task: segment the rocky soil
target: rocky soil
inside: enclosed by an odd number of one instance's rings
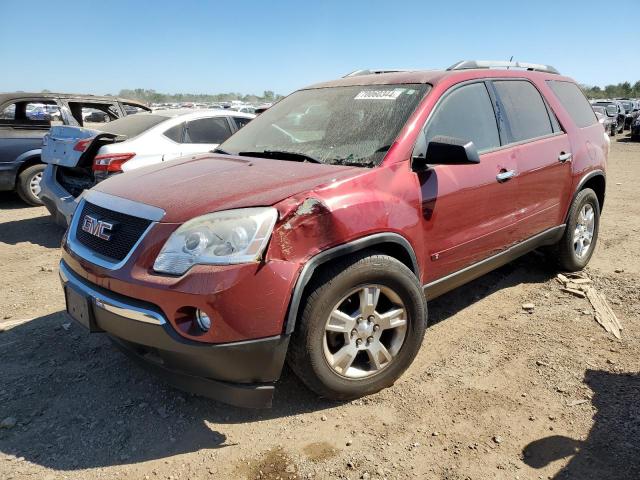
[[[607,194],[598,248],[586,272],[596,288],[606,296],[624,328],[619,341],[596,323],[590,302],[561,291],[554,268],[535,252],[430,303],[430,325],[419,357],[394,387],[354,402],[339,404],[318,400],[288,371],[283,376],[272,410],[257,411],[236,409],[172,389],[127,360],[102,335],[88,335],[62,313],[64,302],[57,276],[58,248],[63,232],[50,221],[44,208],[27,208],[13,195],[0,195],[0,479],[7,479],[369,479],[640,479],[640,222],[640,144],[616,136],[609,165]]]

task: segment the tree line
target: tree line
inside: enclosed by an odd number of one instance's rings
[[[202,94],[182,93],[170,94],[158,92],[152,89],[122,89],[118,94],[119,97],[140,101],[144,103],[172,103],[193,102],[200,103],[221,102],[238,100],[249,103],[274,102],[282,98],[282,95],[277,94],[270,90],[264,91],[262,95],[244,94],[234,92],[213,94]]]
[[[627,81],[613,85],[607,85],[603,88],[596,86],[581,85],[581,87],[588,98],[640,98],[640,81],[638,81],[633,84]]]

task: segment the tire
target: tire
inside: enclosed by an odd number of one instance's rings
[[[413,361],[422,343],[427,323],[427,304],[421,285],[412,271],[394,258],[373,252],[362,252],[337,262],[321,271],[308,288],[299,320],[289,345],[288,362],[291,368],[306,386],[323,398],[345,401],[374,393],[392,385]],[[375,295],[359,294],[363,292],[374,293],[377,287],[380,291],[373,314],[370,318],[366,309],[362,313],[361,298],[375,298]],[[350,320],[339,326],[341,332],[326,330],[331,316],[334,329],[338,324],[332,318],[341,307],[339,322],[347,316]],[[398,310],[400,303],[405,310],[386,322],[391,327],[384,328],[383,314]],[[348,315],[343,312],[355,307]],[[384,352],[379,348],[385,346]]]
[[[597,243],[599,227],[600,207],[598,199],[594,191],[590,188],[586,188],[577,194],[569,210],[568,220],[564,234],[562,238],[557,244],[552,247],[551,252],[560,268],[565,271],[573,272],[583,269],[588,263],[595,249]],[[584,213],[585,209],[593,212],[593,224],[591,238],[587,247],[579,254],[578,252],[580,241],[576,241],[578,222],[583,223],[581,213]]]
[[[27,168],[20,173],[18,177],[16,190],[21,199],[26,203],[33,206],[37,206],[42,205],[42,201],[38,197],[40,190],[39,184],[42,179],[43,172],[45,168],[45,164],[36,164]]]

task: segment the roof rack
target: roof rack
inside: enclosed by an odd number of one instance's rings
[[[460,61],[446,69],[450,71],[453,70],[480,69],[501,68],[509,69],[514,68],[525,69],[531,71],[536,71],[554,74],[559,74],[559,71],[550,65],[537,64],[533,63],[508,61],[470,60],[472,61]]]
[[[344,78],[356,76],[375,74],[394,73],[407,71],[408,70],[396,69],[359,69],[361,70],[356,70],[345,75],[342,77]]]

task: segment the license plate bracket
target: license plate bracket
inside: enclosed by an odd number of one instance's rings
[[[75,289],[71,286],[68,285],[64,287],[67,312],[74,320],[91,332],[100,332],[101,330],[97,326],[94,318],[91,298]]]

